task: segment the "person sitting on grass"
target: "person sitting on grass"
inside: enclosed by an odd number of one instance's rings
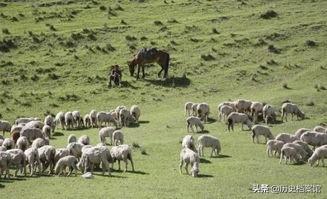
[[[119,65],[115,65],[111,66],[111,72],[109,74],[109,85],[111,88],[112,84],[111,82],[113,81],[116,86],[120,86],[121,84],[122,73],[119,67]]]

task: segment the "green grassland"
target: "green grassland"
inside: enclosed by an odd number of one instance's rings
[[[142,155],[140,148],[133,151],[136,173],[113,172],[113,177],[102,176],[98,171],[93,180],[85,180],[80,177],[27,177],[0,181],[0,198],[110,198],[114,197],[127,198],[327,198],[327,189],[326,167],[311,168],[307,165],[279,165],[278,159],[266,157],[265,144],[253,144],[249,131],[241,131],[238,125],[233,132],[227,133],[226,124],[217,121],[217,105],[223,101],[242,98],[269,103],[280,108],[281,102],[288,99],[298,104],[309,117],[301,122],[296,120],[270,126],[275,136],[282,132],[292,133],[300,127],[311,128],[318,124],[327,122],[327,40],[327,1],[321,0],[218,0],[172,0],[134,1],[84,0],[22,1],[0,1],[0,117],[13,122],[17,116],[35,116],[43,118],[45,113],[56,113],[60,111],[77,110],[84,114],[93,109],[107,111],[121,105],[138,104],[142,111],[141,122],[138,127],[123,129],[127,144],[139,143],[148,155]],[[221,140],[223,157],[210,159],[208,149],[200,165],[200,179],[178,174],[180,145],[179,140],[187,134],[183,106],[186,101],[205,102],[210,104],[212,122],[204,125],[206,129]],[[139,48],[152,46],[165,50],[171,54],[169,77],[166,81],[157,78],[158,66],[154,64],[146,68],[147,77],[138,81],[129,76],[127,62]],[[254,194],[251,189],[253,183],[275,185],[321,184],[323,191],[319,194]],[[65,147],[68,134],[89,135],[93,144],[98,142],[97,129],[66,131],[59,129],[50,143],[57,147]],[[123,69],[123,87],[107,88],[108,67],[118,63]]]

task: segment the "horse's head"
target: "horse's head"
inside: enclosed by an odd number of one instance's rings
[[[128,63],[130,74],[132,77],[134,75],[135,67],[135,65],[133,61],[129,61]]]

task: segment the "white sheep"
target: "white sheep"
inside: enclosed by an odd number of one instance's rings
[[[310,131],[302,134],[300,140],[312,146],[313,146],[313,148],[321,146],[327,144],[327,134],[323,133],[316,132],[312,131]]]
[[[235,103],[235,107],[237,111],[237,112],[242,113],[248,112],[249,113],[251,112],[251,108],[252,102],[248,100],[240,99],[237,100],[233,103]]]
[[[46,124],[45,124],[42,129],[43,136],[49,138],[51,137],[51,130],[52,132],[51,126],[50,126]]]
[[[54,161],[56,162],[61,158],[72,154],[70,154],[70,149],[66,148],[57,148],[56,151],[55,158],[54,156]]]
[[[54,119],[52,115],[47,115],[44,120],[44,124],[49,126],[51,129],[52,135],[55,131],[56,126],[55,117]]]
[[[46,145],[46,143],[45,139],[41,138],[35,138],[37,139],[33,140],[31,147],[38,149],[39,148],[45,145]]]
[[[219,107],[218,108],[218,114],[219,120],[226,120],[226,119],[230,113],[234,112],[235,111],[234,108],[228,105],[223,105]]]
[[[32,143],[33,140],[37,138],[44,138],[44,137],[42,132],[43,131],[38,128],[29,128],[25,126],[21,129],[20,136],[26,136],[30,143]]]
[[[275,139],[278,140],[283,141],[285,143],[291,143],[295,141],[295,140],[299,140],[298,139],[295,135],[293,135],[285,133],[281,133],[277,135]]]
[[[66,168],[67,166],[70,170],[68,174],[66,176],[70,176],[71,172],[72,173],[74,169],[75,171],[75,176],[77,176],[77,169],[78,171],[76,164],[77,166],[78,161],[76,157],[71,155],[70,155],[63,157],[59,159],[55,166],[55,174],[60,176],[63,172],[65,176],[66,170]]]
[[[9,138],[5,138],[2,144],[2,146],[6,148],[6,150],[14,149],[15,148],[15,144],[13,139]]]
[[[268,157],[275,155],[273,156],[276,156],[277,152],[279,157],[281,153],[281,150],[283,146],[285,143],[283,141],[277,140],[268,140],[266,144],[266,150]]]
[[[26,157],[26,162],[29,166],[30,176],[33,176],[34,172],[37,166],[39,173],[41,173],[41,163],[39,158],[39,154],[37,148],[34,148],[33,146],[24,151],[24,153]]]
[[[193,136],[191,135],[186,135],[182,140],[182,148],[188,148],[196,152],[195,142]]]
[[[290,114],[291,114],[292,118],[293,121],[293,116],[296,115],[298,119],[299,118],[303,119],[305,118],[305,114],[301,111],[297,105],[292,103],[284,103],[282,106],[282,121],[284,121],[284,116],[286,121],[287,121],[287,115]]]
[[[191,174],[193,177],[197,177],[199,172],[199,167],[200,159],[198,154],[191,150],[187,148],[183,148],[180,153],[180,163],[179,165],[180,169],[180,173],[182,173],[182,167],[185,162],[185,169],[187,174],[189,174],[188,169],[188,165],[190,164],[192,168],[191,170]]]
[[[67,139],[67,142],[68,144],[73,142],[77,142],[77,138],[74,134],[70,134]]]
[[[184,106],[185,114],[185,116],[191,116],[193,111],[192,112],[192,108],[193,102],[186,102]]]
[[[231,112],[236,112],[235,102],[230,101],[226,101],[221,103],[218,105],[218,110],[220,110],[222,106],[226,105],[232,107],[233,111]]]
[[[115,125],[116,126],[117,126],[117,122],[118,123],[113,116],[109,113],[101,111],[102,112],[98,112],[96,116],[97,119],[98,127],[102,127],[104,123],[107,126],[111,123]]]
[[[91,122],[91,126],[93,127],[97,127],[97,120],[96,115],[97,117],[97,111],[95,110],[91,110],[89,114],[89,115]]]
[[[80,158],[82,154],[82,149],[87,147],[84,146],[91,146],[89,145],[84,145],[76,142],[72,142],[68,144],[66,148],[69,149],[70,154],[75,156],[76,158]]]
[[[120,165],[120,161],[124,161],[125,163],[125,173],[127,170],[128,159],[130,162],[132,167],[132,171],[134,171],[134,164],[132,158],[132,150],[130,146],[125,144],[126,145],[121,145],[112,147],[110,151],[111,156],[113,161],[113,164],[117,159],[118,163],[118,167],[119,171],[121,169]]]
[[[20,136],[17,141],[16,144],[16,148],[21,149],[23,151],[25,151],[29,146],[29,142],[27,138],[28,137],[22,136]]]
[[[131,121],[135,121],[135,118],[131,115],[129,110],[124,108],[122,109],[120,109],[119,114],[119,121],[122,127],[123,126],[129,126],[129,125]]]
[[[4,151],[1,151],[0,149],[0,178],[1,180],[1,175],[2,177],[4,170],[5,172],[4,178],[8,177],[9,178],[10,178],[9,169],[10,159],[10,155]]]
[[[202,135],[198,137],[198,146],[199,156],[204,156],[203,149],[205,147],[211,147],[212,149],[210,157],[213,157],[213,153],[215,153],[217,157],[218,156],[221,150],[221,147],[219,139],[211,135]]]
[[[316,166],[319,166],[319,162],[320,160],[323,164],[323,166],[325,166],[324,161],[325,158],[327,158],[327,145],[322,145],[324,146],[321,146],[315,149],[314,153],[312,155],[308,160],[308,163],[312,166],[314,165],[316,161],[318,161]]]
[[[53,146],[49,145],[44,145],[38,149],[39,157],[42,167],[42,173],[49,167],[50,167],[49,174],[52,173],[53,173],[53,169],[55,164],[55,160],[56,150]]]
[[[298,137],[296,138],[300,139],[301,135],[306,132],[310,131],[310,129],[305,128],[301,128],[299,129],[294,133],[295,137]]]
[[[122,145],[124,142],[124,136],[122,131],[120,130],[115,130],[112,135],[112,138],[115,146],[120,145]]]
[[[81,120],[81,116],[79,111],[74,111],[72,112],[73,120],[73,126],[76,128],[81,128],[82,126]]]
[[[23,151],[19,149],[10,149],[12,150],[7,150],[6,153],[8,153],[10,156],[10,165],[16,167],[15,175],[16,177],[19,170],[22,174],[24,172],[25,177],[26,175],[26,157]]]
[[[255,136],[258,144],[259,142],[259,136],[261,135],[265,137],[265,143],[267,143],[267,140],[270,139],[270,140],[275,138],[274,137],[271,132],[268,126],[260,125],[255,125],[251,127],[252,132],[252,136],[253,142],[254,144],[254,140]]]
[[[295,162],[296,162],[301,158],[299,154],[298,154],[296,149],[292,147],[283,146],[281,150],[280,161],[280,165],[282,162],[283,157],[286,165],[287,163],[288,159],[290,163]]]
[[[192,108],[192,112],[191,116],[198,116],[197,109],[197,107],[199,103],[193,103]]]
[[[60,125],[59,124],[61,125],[61,129],[65,129],[66,125],[65,120],[65,113],[63,112],[59,112],[56,114],[55,121],[56,125]]]
[[[89,115],[90,114],[86,114],[83,118],[84,124],[86,128],[90,128],[91,126],[91,119]]]
[[[187,132],[189,132],[190,127],[193,133],[194,131],[193,126],[195,126],[197,133],[198,131],[198,129],[199,127],[202,133],[204,129],[204,126],[200,119],[201,118],[199,118],[195,116],[191,116],[186,119],[187,125]]]
[[[90,140],[89,136],[85,135],[83,135],[80,137],[79,138],[77,142],[84,145],[89,145],[90,144]]]
[[[38,118],[31,117],[29,118],[18,118],[15,120],[15,124],[17,125],[22,123],[26,123],[25,124],[32,121],[40,121],[40,119]]]
[[[36,120],[35,121],[31,121],[25,124],[24,128],[37,128],[41,130],[42,130],[42,129],[44,125],[44,123],[40,121]]]
[[[229,132],[231,128],[234,132],[234,124],[237,123],[241,123],[242,129],[242,130],[244,129],[243,126],[245,124],[247,125],[249,129],[251,129],[252,123],[250,120],[249,116],[247,114],[235,112],[231,112],[227,118],[228,126],[228,130]]]
[[[72,129],[74,125],[74,120],[72,112],[66,112],[65,115],[65,125],[67,129]]]
[[[209,105],[206,103],[201,103],[197,105],[197,113],[199,118],[205,122],[209,121],[208,120],[208,118],[210,111]]]
[[[20,133],[20,132],[25,124],[24,125],[22,124],[18,124],[20,125],[13,124],[15,125],[12,125],[10,132],[10,134],[16,133]]]
[[[272,121],[270,122],[274,123],[276,122],[276,113],[274,109],[271,105],[267,104],[263,107],[262,111],[263,113],[263,118],[266,124],[268,124],[268,121]]]
[[[110,145],[112,145],[112,141],[113,133],[115,130],[115,128],[113,127],[103,127],[105,128],[101,128],[99,131],[99,136],[101,143],[105,144],[106,142],[106,137],[109,137],[110,139]]]
[[[251,114],[253,118],[253,122],[256,123],[258,122],[258,118],[259,114],[263,112],[263,108],[264,104],[260,102],[252,102],[251,107],[250,105]]]
[[[327,133],[327,128],[320,126],[315,126],[313,129],[313,131],[323,133]]]
[[[297,140],[292,143],[294,143],[302,146],[302,148],[306,151],[307,155],[308,156],[304,158],[307,159],[313,154],[313,150],[310,148],[308,144],[299,140]]]
[[[299,161],[306,161],[307,159],[308,153],[305,151],[303,146],[299,144],[293,143],[285,143],[283,147],[291,147],[295,149],[296,149],[296,153],[298,154],[300,158],[296,160]]]
[[[140,108],[136,105],[132,105],[132,107],[130,109],[130,115],[134,117],[136,121],[137,124],[139,122],[139,118],[141,114],[141,112]]]
[[[5,132],[11,132],[11,127],[12,127],[10,123],[9,122],[4,120],[0,120],[0,131],[3,131],[3,135],[5,135]]]

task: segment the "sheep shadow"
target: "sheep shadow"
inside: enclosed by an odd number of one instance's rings
[[[108,177],[118,178],[122,178],[123,179],[128,177],[125,176],[113,175],[112,172],[110,176],[108,176],[106,172],[104,176],[102,173],[93,173],[93,176]]]
[[[144,79],[144,81],[145,81],[152,84],[157,86],[170,87],[184,87],[184,88],[189,86],[191,82],[191,80],[184,75],[180,77],[177,77],[173,76],[163,80],[161,79]]]
[[[145,124],[150,123],[150,121],[139,121],[140,124]]]
[[[196,177],[201,178],[210,178],[215,177],[213,175],[203,174],[198,174],[198,176]]]
[[[216,119],[208,117],[208,119],[207,123],[209,124],[213,123],[217,121]]]
[[[200,163],[208,164],[212,162],[208,160],[203,158],[200,158]]]
[[[1,184],[0,185],[0,189],[5,188],[5,185]]]
[[[140,124],[138,123],[132,123],[130,124],[129,124],[128,128],[136,128],[140,126]]]
[[[54,131],[53,136],[64,136],[64,133],[60,132],[55,132]]]
[[[129,173],[136,174],[144,175],[148,175],[150,174],[142,171],[126,171]]]
[[[220,158],[218,159],[223,158],[231,158],[232,156],[220,154],[218,156],[214,156],[210,158]]]
[[[196,132],[198,134],[207,134],[211,132],[207,130],[205,130]]]
[[[127,88],[138,89],[139,87],[134,86],[127,81],[121,81],[121,87]]]

